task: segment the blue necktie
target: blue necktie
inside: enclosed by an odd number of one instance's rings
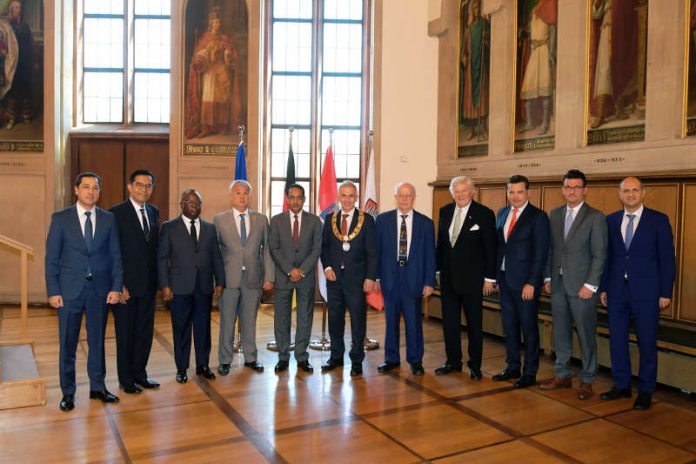
[[[92,223],[90,217],[92,213],[90,212],[85,212],[86,219],[84,229],[84,237],[88,255],[91,251],[93,242],[93,230]],[[86,271],[86,276],[92,276],[91,267],[89,261],[89,256],[88,257],[88,263]]]
[[[245,214],[240,214],[240,242],[242,246],[245,246],[247,241],[247,235],[245,219]]]
[[[634,220],[636,216],[635,214],[627,214],[628,222],[625,233],[625,246],[627,250],[629,249],[634,235]]]

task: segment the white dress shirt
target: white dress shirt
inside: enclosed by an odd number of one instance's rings
[[[142,229],[144,230],[143,217],[140,210],[144,208],[145,217],[148,224],[148,230],[152,230],[149,224],[149,218],[147,213],[147,209],[144,203],[143,206],[138,205],[131,197],[130,201],[134,208]]]
[[[195,218],[197,219],[193,220],[195,228],[196,237],[197,241],[200,236],[200,226],[201,228],[200,218]],[[187,217],[183,215],[182,214],[182,218],[185,225],[190,236],[191,230],[191,222],[192,220]]]
[[[90,219],[92,226],[92,236],[96,235],[96,208],[92,208],[92,210],[87,210],[77,201],[76,207],[82,233],[84,238],[85,230],[85,225],[87,216],[84,214],[88,211],[91,212]]]
[[[407,251],[406,256],[408,257],[410,254],[410,246],[412,237],[413,223],[413,210],[403,213],[397,209],[397,244],[396,255],[398,261],[399,251],[400,232],[401,228],[402,216],[405,213],[407,217],[405,218],[407,234]]]
[[[470,201],[468,204],[460,208],[455,204],[455,206],[449,230],[449,237],[453,237],[453,234],[458,237],[460,233],[466,219],[471,203]],[[457,216],[457,214],[461,214],[460,227],[459,231],[454,232],[455,221]]]
[[[234,218],[238,233],[241,239],[241,215],[244,214],[245,227],[246,231],[247,237],[248,238],[250,234],[250,224],[249,211],[247,208],[245,211],[241,212],[234,208],[232,209]]]
[[[295,217],[297,217],[298,229],[298,237],[301,230],[302,215],[303,211],[301,211],[296,215],[292,211],[288,211],[290,218],[290,227],[291,237],[295,221]]]
[[[511,205],[511,207],[507,216],[505,222],[503,226],[503,235],[506,243],[508,239],[508,231],[513,215],[515,208]],[[516,221],[518,221],[522,213],[528,204],[528,200],[521,207],[517,209]],[[501,265],[501,270],[505,272],[505,255]]]

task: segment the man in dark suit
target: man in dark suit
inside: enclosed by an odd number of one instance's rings
[[[398,367],[400,363],[400,320],[403,313],[405,325],[406,345],[406,357],[413,375],[424,376],[422,361],[424,350],[421,303],[423,297],[431,296],[435,283],[435,248],[434,225],[431,219],[413,210],[416,193],[414,185],[407,183],[399,183],[395,190],[395,198],[398,208],[381,214],[376,218],[377,252],[379,260],[377,287],[384,292],[386,329],[385,338],[385,361],[377,368],[381,372],[387,372]]]
[[[327,218],[323,230],[321,259],[327,281],[328,305],[328,323],[331,342],[331,357],[322,367],[322,371],[329,371],[343,365],[345,346],[344,342],[345,312],[348,306],[351,319],[352,347],[350,351],[351,367],[351,376],[361,376],[364,357],[364,341],[366,330],[366,311],[367,307],[365,293],[374,290],[377,270],[376,239],[374,220],[372,216],[355,207],[357,196],[357,188],[351,181],[345,181],[339,186],[338,195],[341,209]]]
[[[278,350],[279,360],[275,367],[276,372],[285,371],[289,365],[289,350],[291,338],[292,296],[296,291],[297,309],[297,324],[295,338],[295,357],[299,369],[309,373],[313,372],[313,367],[309,362],[309,356],[307,349],[310,340],[314,309],[315,269],[321,250],[322,226],[318,217],[303,210],[305,199],[305,190],[300,184],[293,184],[287,190],[286,195],[289,211],[281,213],[273,217],[270,224],[269,241],[269,249],[276,266],[275,284],[274,332]]]
[[[539,361],[539,341],[537,305],[543,283],[543,275],[547,258],[550,239],[550,230],[548,214],[529,203],[529,182],[525,176],[514,175],[507,181],[507,198],[509,205],[498,211],[497,226],[497,282],[499,289],[503,326],[506,343],[506,368],[501,372],[493,376],[494,382],[516,378],[514,388],[524,388],[535,384]],[[520,328],[524,339],[525,356],[523,369],[521,374],[521,367]]]
[[[606,221],[602,213],[585,203],[585,196],[587,192],[586,177],[580,170],[569,170],[563,178],[562,193],[567,203],[551,211],[550,220],[552,238],[545,273],[545,291],[550,293],[553,316],[553,335],[556,358],[553,378],[540,385],[541,389],[548,390],[572,387],[570,359],[573,351],[573,325],[576,329],[581,351],[582,368],[578,374],[579,383],[578,398],[584,401],[593,395],[592,384],[595,380],[597,367],[596,333],[598,290],[606,259],[607,233]]]
[[[114,206],[110,210],[115,216],[119,234],[123,267],[123,299],[125,303],[115,307],[114,315],[117,352],[117,363],[119,383],[123,391],[130,394],[141,393],[143,388],[158,388],[160,384],[149,379],[146,370],[153,339],[154,323],[155,297],[157,289],[157,247],[159,228],[159,209],[147,202],[152,194],[155,182],[155,175],[147,169],[137,169],[131,173],[127,187],[129,198],[125,201]]]
[[[59,360],[60,384],[63,396],[59,406],[62,411],[73,410],[76,386],[75,375],[75,354],[80,335],[83,314],[86,314],[87,343],[89,348],[87,366],[90,383],[90,398],[109,403],[118,402],[119,398],[109,392],[105,385],[105,359],[104,340],[108,309],[107,305],[119,303],[123,284],[121,255],[117,230],[114,217],[111,213],[96,207],[101,188],[101,178],[93,172],[85,172],[77,175],[74,191],[77,197],[77,203],[53,214],[46,242],[45,269],[46,286],[50,305],[58,310],[60,351]]]
[[[645,191],[641,181],[635,177],[626,177],[620,185],[618,194],[625,208],[607,216],[609,243],[605,269],[600,288],[600,298],[603,305],[608,306],[612,374],[615,384],[612,389],[600,395],[605,400],[612,400],[624,397],[631,398],[631,368],[629,354],[629,323],[633,319],[638,342],[640,359],[638,379],[638,394],[633,407],[642,410],[650,408],[652,397],[656,387],[657,365],[657,331],[659,323],[659,311],[670,306],[676,270],[672,229],[667,215],[643,206]]]
[[[220,329],[218,355],[219,361],[218,372],[222,375],[229,375],[233,354],[235,321],[238,315],[240,319],[242,348],[245,362],[244,366],[258,372],[263,372],[264,368],[257,358],[256,331],[257,314],[263,293],[273,288],[275,268],[268,246],[268,234],[269,224],[266,216],[257,212],[249,210],[249,199],[252,188],[246,180],[234,180],[229,187],[231,209],[215,215],[214,219],[225,267],[225,288],[220,304]]]
[[[481,368],[483,344],[482,309],[483,296],[491,295],[494,287],[496,275],[496,239],[495,216],[492,210],[474,201],[475,189],[474,183],[469,177],[462,176],[452,179],[449,189],[454,201],[442,207],[439,214],[439,228],[437,244],[437,267],[440,272],[440,285],[442,293],[442,323],[446,354],[446,362],[435,370],[436,376],[462,371],[461,326],[461,314],[463,306],[466,318],[468,337],[468,366],[471,379],[479,381],[482,377]]]
[[[180,383],[186,383],[190,356],[192,326],[195,346],[196,374],[210,380],[216,377],[209,367],[209,357],[211,349],[211,315],[212,295],[218,297],[223,293],[224,267],[218,241],[217,232],[214,225],[201,219],[202,198],[197,191],[190,189],[183,192],[180,204],[182,215],[163,224],[158,250],[158,268],[159,282],[165,301],[171,300],[171,313],[175,358],[177,370],[176,381]]]

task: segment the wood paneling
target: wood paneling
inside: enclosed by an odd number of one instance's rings
[[[692,322],[696,322],[696,280],[696,226],[696,184],[688,184],[684,186],[684,195],[683,208],[684,214],[680,248],[681,252],[679,298],[678,318]]]
[[[93,171],[102,177],[103,183],[99,206],[108,209],[128,197],[126,186],[131,172],[138,168],[148,168],[156,174],[156,186],[150,201],[160,209],[160,216],[164,219],[168,217],[169,183],[169,145],[166,137],[143,134],[130,134],[130,136],[116,136],[112,134],[83,134],[79,133],[70,135],[71,155],[71,186],[78,172]],[[70,196],[70,203],[74,200],[74,196]]]
[[[479,202],[485,205],[497,213],[498,210],[506,205],[506,195],[505,186],[499,187],[478,187]]]

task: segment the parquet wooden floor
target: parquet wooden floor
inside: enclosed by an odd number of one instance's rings
[[[184,385],[176,384],[169,311],[157,310],[154,342],[148,370],[150,377],[162,383],[161,389],[130,396],[118,390],[112,317],[107,328],[107,387],[122,398],[119,405],[106,405],[88,399],[85,331],[78,352],[78,388],[75,411],[64,413],[59,410],[57,315],[52,309],[30,309],[30,331],[40,372],[47,380],[47,405],[0,412],[0,462],[185,462],[374,463],[476,463],[628,462],[669,463],[696,462],[696,435],[692,432],[696,417],[696,401],[670,388],[660,387],[650,411],[633,411],[631,399],[605,403],[596,396],[584,402],[575,398],[575,389],[544,393],[535,387],[520,391],[513,389],[511,383],[493,383],[489,378],[504,366],[504,346],[501,339],[486,337],[482,382],[470,381],[467,374],[436,377],[432,371],[444,361],[444,349],[439,320],[424,321],[426,376],[411,376],[406,362],[395,373],[381,374],[375,369],[383,359],[383,350],[368,351],[362,379],[350,379],[348,356],[345,370],[322,374],[319,368],[329,353],[311,351],[314,374],[298,373],[293,360],[289,371],[277,375],[272,371],[278,355],[265,349],[265,341],[273,337],[272,307],[262,307],[258,320],[259,359],[267,368],[261,375],[243,367],[243,357],[235,358],[231,375],[206,382],[189,369],[190,381]],[[0,340],[15,338],[20,328],[17,308],[0,308]],[[368,315],[368,335],[382,341],[384,328],[383,315],[373,312]],[[213,313],[212,369],[217,367],[218,312]],[[543,355],[539,380],[552,376],[552,359]],[[594,389],[600,392],[612,386],[607,370],[602,371]],[[320,335],[321,310],[316,310],[313,334]]]

